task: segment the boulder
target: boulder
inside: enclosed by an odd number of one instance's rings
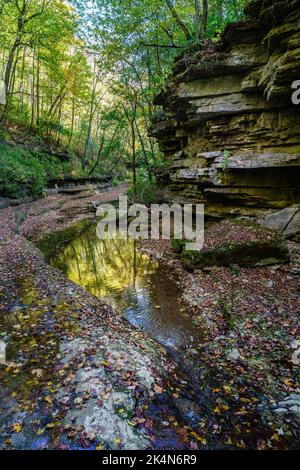
[[[290,221],[283,233],[284,237],[289,238],[287,239],[292,239],[293,241],[300,242],[300,210],[298,210],[298,211],[295,215]]]
[[[291,239],[294,241],[300,241],[300,211],[299,207],[288,207],[279,211],[266,214],[265,217],[258,222],[264,227],[278,230],[285,238]]]
[[[212,225],[206,232],[204,248],[200,251],[188,251],[184,249],[182,256],[183,265],[189,270],[202,269],[214,266],[221,266],[228,267],[234,265],[238,265],[242,267],[250,267],[265,266],[289,262],[289,252],[286,243],[279,233],[273,230],[265,228],[254,222],[242,219],[235,219],[233,220],[224,220],[220,223]]]

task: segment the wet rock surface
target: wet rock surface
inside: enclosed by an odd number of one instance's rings
[[[0,367],[1,393],[0,446],[5,449],[119,449],[133,448],[170,449],[257,448],[261,449],[292,448],[296,443],[293,420],[281,431],[262,419],[261,402],[265,407],[282,401],[293,393],[299,394],[299,367],[290,362],[291,345],[299,336],[299,297],[297,275],[292,275],[288,265],[277,270],[234,268],[215,268],[209,273],[191,274],[185,271],[167,242],[150,243],[148,249],[166,265],[184,288],[184,296],[194,323],[203,333],[201,342],[185,350],[165,349],[146,335],[132,327],[110,307],[68,280],[58,271],[48,266],[39,252],[23,235],[36,239],[48,232],[70,227],[78,217],[70,221],[60,210],[67,206],[85,207],[86,201],[72,196],[56,195],[28,205],[2,210],[4,223],[0,230],[0,326],[1,338],[7,345],[7,363]],[[105,202],[115,198],[116,193],[102,195]],[[296,265],[296,254],[292,253],[292,261]],[[169,250],[171,256],[163,256]],[[110,415],[105,421],[101,417]]]
[[[10,227],[16,227],[16,218],[20,210],[29,212],[34,208],[25,206],[17,209],[6,209],[5,218],[6,224],[2,226],[0,234],[1,248],[0,254],[1,278],[0,330],[2,339],[7,346],[6,364],[0,365],[1,391],[0,448],[29,449],[131,449],[160,447],[165,448],[188,448],[195,439],[189,430],[183,440],[179,432],[185,426],[172,399],[172,389],[181,385],[180,373],[176,372],[176,366],[163,348],[146,335],[132,327],[108,306],[65,278],[61,273],[46,264],[40,252],[30,243]],[[56,212],[55,195],[39,202],[48,225]],[[23,228],[27,234],[29,225],[33,234],[36,229],[33,216],[31,225],[29,214]],[[152,406],[155,410],[155,420],[154,412],[146,411]],[[70,220],[60,218],[69,226]],[[72,202],[68,199],[63,199],[68,205]],[[103,200],[109,200],[109,196],[105,195]],[[165,427],[160,426],[162,421],[166,423]],[[115,197],[113,190],[110,197]]]

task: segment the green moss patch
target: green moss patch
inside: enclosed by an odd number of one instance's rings
[[[242,267],[250,267],[270,265],[289,262],[289,253],[286,243],[276,231],[263,228],[254,222],[240,219],[235,220],[224,221],[211,227],[207,230],[204,248],[201,252],[183,250],[182,261],[185,267],[189,269],[202,269],[206,267],[221,266],[228,267],[232,265],[238,265]]]

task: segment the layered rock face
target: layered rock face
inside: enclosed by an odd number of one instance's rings
[[[201,51],[178,60],[167,89],[157,97],[156,104],[162,106],[162,111],[153,123],[151,134],[158,139],[160,147],[169,163],[169,169],[164,176],[168,186],[169,199],[180,202],[205,202],[207,215],[216,218],[235,216],[260,216],[270,210],[277,210],[300,203],[300,106],[292,103],[292,85],[295,80],[300,80],[300,0],[258,0],[247,7],[245,20],[227,27],[218,46],[209,45]]]

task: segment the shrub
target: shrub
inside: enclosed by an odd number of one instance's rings
[[[131,186],[127,193],[128,198],[134,202],[137,203],[148,205],[162,202],[163,196],[162,192],[153,181],[151,183],[145,176],[140,176],[137,178],[136,191],[136,196],[135,198],[133,186]]]
[[[57,179],[62,178],[65,173],[68,169],[66,163],[62,163],[58,159],[34,150],[29,150],[17,147],[12,147],[4,144],[0,144],[0,192],[9,197],[20,198],[26,196],[37,197],[41,195],[49,179]]]

